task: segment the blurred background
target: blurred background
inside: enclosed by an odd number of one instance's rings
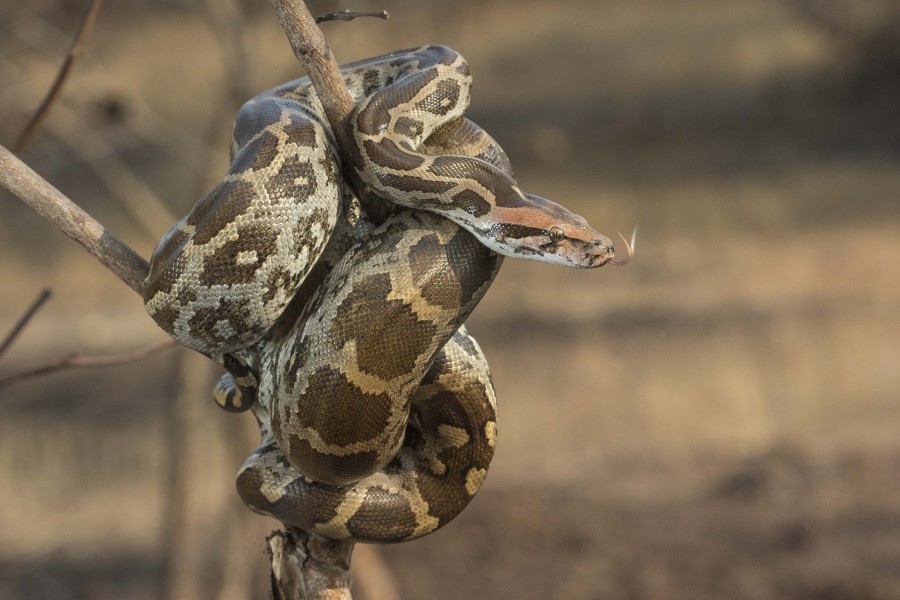
[[[314,15],[340,9],[389,10],[392,19],[325,24],[323,29],[341,63],[430,42],[451,45],[468,59],[476,81],[470,114],[508,150],[522,188],[567,205],[609,236],[640,224],[637,258],[626,268],[580,271],[510,260],[469,323],[491,363],[500,403],[498,450],[487,482],[470,507],[453,524],[422,540],[390,547],[358,547],[355,560],[357,598],[900,599],[900,52],[900,8],[891,0],[762,0],[440,1],[309,2]],[[188,351],[171,350],[126,366],[69,371],[0,388],[0,599],[266,598],[264,536],[278,524],[243,509],[233,491],[233,475],[257,442],[251,417],[220,412],[209,398],[218,368]],[[244,100],[276,84],[302,75],[267,3],[260,0],[121,0],[104,4],[87,48],[54,108],[21,157],[145,257],[167,227],[225,172],[232,115]],[[54,296],[0,360],[0,378],[53,361],[71,352],[93,355],[140,350],[164,340],[134,293],[18,200],[3,191],[0,195],[0,336],[6,332],[45,286]],[[88,4],[87,0],[4,0],[0,5],[0,142],[9,148],[51,83]]]

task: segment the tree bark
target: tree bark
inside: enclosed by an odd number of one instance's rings
[[[150,268],[147,261],[105,229],[101,224],[4,147],[0,145],[0,184],[21,199],[44,218],[54,224],[68,236],[80,244],[121,280],[138,294],[142,294],[142,282]]]
[[[350,541],[332,540],[307,531],[290,527],[283,531],[275,532],[267,538],[267,550],[271,560],[271,590],[274,600],[349,600],[351,596],[350,562],[354,543]]]

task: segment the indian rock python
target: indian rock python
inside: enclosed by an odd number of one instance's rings
[[[158,243],[145,284],[144,299],[149,314],[176,340],[221,362],[229,371],[217,385],[216,400],[229,410],[253,409],[264,438],[238,474],[238,492],[250,508],[328,537],[383,542],[410,540],[435,530],[457,515],[480,487],[492,456],[495,439],[495,397],[485,358],[462,324],[494,278],[504,255],[581,267],[596,267],[613,260],[613,244],[565,208],[519,190],[504,152],[490,136],[462,115],[468,105],[471,80],[466,62],[449,48],[433,46],[390,54],[343,67],[344,78],[358,104],[352,116],[354,168],[368,187],[400,207],[378,228],[366,219],[342,174],[335,141],[307,77],[285,84],[251,99],[236,116],[229,173]]]

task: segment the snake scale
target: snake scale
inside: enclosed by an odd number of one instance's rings
[[[228,369],[215,390],[216,400],[228,410],[252,410],[260,424],[262,443],[240,469],[237,491],[249,508],[330,538],[392,543],[420,537],[447,523],[468,504],[485,477],[496,443],[496,400],[485,358],[463,323],[493,281],[504,255],[586,268],[617,262],[611,242],[566,208],[520,191],[505,153],[489,135],[465,117],[472,81],[466,61],[447,47],[432,46],[385,55],[345,66],[341,71],[357,105],[350,119],[355,141],[351,165],[341,165],[334,137],[307,77],[273,88],[245,103],[235,119],[231,166],[224,178],[163,237],[154,253],[143,293],[147,311],[165,331],[186,346],[207,354]],[[397,208],[378,226],[367,219],[346,180],[351,167],[370,190]]]

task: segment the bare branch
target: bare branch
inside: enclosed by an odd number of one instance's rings
[[[42,291],[16,323],[13,328],[0,345],[0,355],[1,357],[40,308],[52,295],[51,290],[48,288]]]
[[[142,294],[142,282],[150,268],[147,261],[109,232],[91,216],[20,160],[4,147],[0,145],[0,185],[21,199],[43,217],[55,225],[71,238],[80,244],[114,274],[138,294]]]
[[[350,21],[362,17],[373,17],[385,20],[389,19],[389,15],[387,11],[359,12],[353,12],[349,10],[345,10],[341,11],[338,11],[315,18],[315,22],[318,24],[325,22],[338,20],[343,21]]]
[[[311,532],[290,527],[285,531],[276,531],[267,538],[268,550],[272,565],[271,579],[272,595],[275,600],[349,600],[351,579],[349,574],[350,560],[354,542],[347,540],[332,540]]]
[[[354,144],[349,127],[349,118],[354,108],[354,102],[346,86],[338,64],[322,33],[302,0],[270,0],[298,60],[308,73],[324,109],[327,118],[336,136],[344,164],[351,165],[355,162],[350,151]],[[363,208],[371,219],[380,222],[390,213],[390,206],[370,191],[358,178],[353,168],[346,168],[346,172]]]
[[[315,22],[302,0],[270,0],[297,58],[306,69],[323,105],[328,120],[335,132],[342,148],[348,147],[346,123],[354,107],[354,103],[341,75],[338,63]]]
[[[85,355],[74,353],[66,356],[52,363],[32,370],[19,373],[0,379],[0,388],[9,385],[64,370],[75,368],[92,368],[122,365],[138,361],[169,349],[175,348],[178,344],[173,340],[168,340],[162,343],[133,351],[100,355]]]
[[[102,0],[92,0],[75,36],[67,54],[54,81],[42,102],[30,119],[15,142],[13,148],[14,153],[18,155],[22,152],[35,131],[57,98],[77,59],[84,53],[89,37],[102,5]]]

